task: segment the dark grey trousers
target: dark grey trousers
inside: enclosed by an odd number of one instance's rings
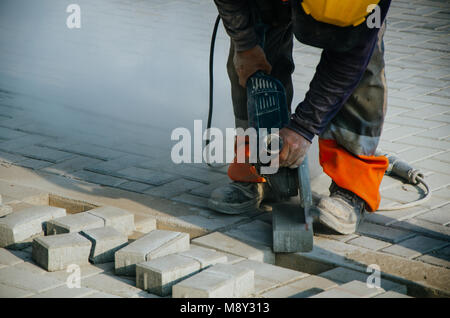
[[[348,100],[319,137],[326,139],[333,139],[341,146],[355,155],[374,155],[379,142],[386,111],[387,91],[384,67],[384,53],[383,38],[385,26],[379,31],[379,39],[371,59],[361,81]],[[293,43],[293,34],[290,26],[271,27],[267,32],[264,50],[267,58],[272,67],[271,75],[280,80],[286,89],[288,105],[291,105],[293,95],[292,74],[294,70],[294,64],[292,55]],[[247,128],[248,124],[246,90],[239,85],[238,78],[233,62],[234,48],[232,40],[227,65],[227,69],[231,84],[231,89],[236,127]]]

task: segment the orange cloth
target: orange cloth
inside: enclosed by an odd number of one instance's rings
[[[319,139],[319,155],[320,163],[325,173],[330,176],[337,185],[354,193],[365,201],[367,210],[372,212],[377,210],[381,199],[379,191],[380,184],[385,172],[388,167],[389,163],[387,158],[383,156],[378,157],[372,156],[358,156],[354,155],[338,145],[335,140],[329,140]]]
[[[230,179],[234,181],[247,182],[257,183],[266,182],[265,178],[262,177],[258,174],[256,169],[253,164],[248,163],[250,156],[250,148],[248,142],[248,138],[237,137],[235,144],[235,153],[236,155],[233,162],[229,166],[228,171],[228,175]],[[245,157],[245,163],[237,163],[237,155],[240,151],[244,151]]]

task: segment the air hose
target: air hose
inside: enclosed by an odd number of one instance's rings
[[[411,166],[405,161],[391,154],[377,151],[375,156],[383,156],[387,157],[389,161],[389,165],[385,175],[398,177],[410,184],[418,186],[420,184],[425,188],[427,192],[425,196],[418,200],[404,204],[379,208],[377,211],[392,211],[409,208],[422,204],[430,199],[432,192],[428,184],[425,182],[423,173]],[[220,16],[218,15],[215,22],[212,35],[210,48],[209,69],[209,108],[207,124],[208,133],[211,127],[213,111],[213,90],[214,78],[213,74],[215,42],[220,21]],[[209,159],[207,162],[208,166],[212,168],[219,168],[225,166],[223,165],[215,166],[209,163]],[[206,139],[206,148],[210,142],[209,132]]]
[[[395,176],[400,178],[410,184],[418,186],[420,184],[425,187],[427,192],[425,196],[420,199],[406,204],[384,207],[379,208],[377,211],[392,211],[409,208],[422,204],[429,200],[431,196],[432,192],[428,184],[424,181],[424,177],[423,173],[416,169],[406,162],[395,156],[391,154],[377,151],[375,156],[383,156],[387,157],[389,161],[389,165],[385,173],[385,175]]]

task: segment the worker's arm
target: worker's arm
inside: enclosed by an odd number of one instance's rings
[[[319,135],[338,112],[345,103],[359,83],[367,67],[377,41],[379,29],[372,29],[366,37],[354,48],[347,52],[338,52],[330,50],[324,50],[309,89],[304,99],[298,106],[292,116],[288,128],[296,132],[311,141],[315,135]],[[388,10],[391,1],[386,1],[382,7],[380,5],[382,25]]]
[[[245,51],[254,48],[258,43],[258,39],[256,34],[251,16],[251,9],[247,0],[214,0],[227,33],[233,41],[237,52]]]

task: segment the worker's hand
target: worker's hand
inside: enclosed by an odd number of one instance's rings
[[[264,52],[262,48],[258,45],[252,48],[252,49],[240,52],[235,52],[234,59],[233,59],[236,71],[238,75],[239,79],[239,84],[244,87],[246,87],[246,83],[249,77],[256,72],[260,70],[268,74],[270,74],[272,67],[267,60]]]
[[[309,140],[305,139],[304,137],[294,131],[287,128],[282,128],[279,133],[283,141],[283,147],[279,155],[279,163],[281,167],[298,168],[303,161],[311,144]]]

